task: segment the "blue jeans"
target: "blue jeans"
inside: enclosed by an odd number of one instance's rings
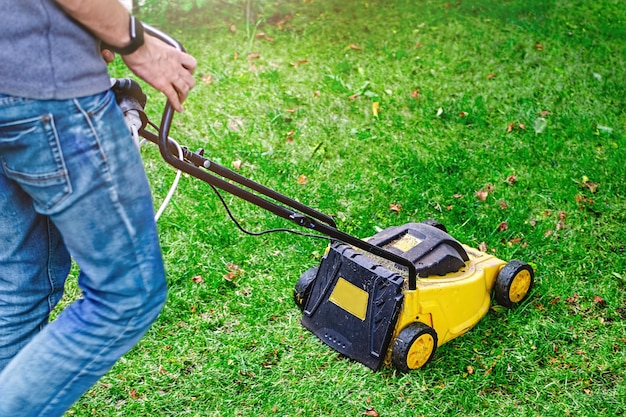
[[[0,417],[37,416],[60,416],[126,352],[139,340],[159,314],[166,297],[165,275],[156,230],[150,190],[140,157],[111,91],[93,96],[63,101],[37,101],[0,95]],[[49,315],[62,296],[65,281],[71,267],[71,257],[79,267],[78,283],[83,297],[67,307],[49,324]]]

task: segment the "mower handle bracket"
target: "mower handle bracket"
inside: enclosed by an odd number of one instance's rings
[[[314,230],[327,236],[332,239],[348,244],[400,265],[408,270],[408,285],[410,290],[417,290],[417,272],[415,266],[407,259],[368,242],[338,230],[335,222],[331,217],[309,207],[238,174],[204,157],[204,152],[192,152],[184,148],[184,157],[181,161],[172,150],[176,148],[168,138],[174,111],[168,99],[164,108],[157,136],[143,129],[142,134],[145,138],[158,144],[160,152],[165,161],[174,167],[211,185],[230,193],[307,229]],[[179,50],[185,52],[184,47],[175,39],[169,35],[149,25],[142,23],[146,32]],[[288,206],[290,209],[275,203],[230,182],[216,176],[221,176],[253,190]]]

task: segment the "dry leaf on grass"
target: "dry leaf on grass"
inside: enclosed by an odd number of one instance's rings
[[[299,66],[305,64],[309,62],[309,60],[305,58],[306,59],[301,59],[290,64],[295,68]]]
[[[505,180],[508,185],[512,186],[516,184],[517,180],[517,176],[512,174],[507,177],[506,180]]]
[[[483,189],[482,190],[476,191],[475,194],[480,201],[484,201],[487,199],[489,192]]]
[[[256,60],[260,58],[261,57],[259,53],[253,52],[247,56],[247,60],[250,61]]]
[[[390,210],[396,213],[400,213],[400,212],[402,208],[400,204],[395,204],[391,203],[389,206]]]
[[[256,39],[264,40],[268,42],[273,42],[275,39],[265,33],[261,32],[262,33],[257,33],[255,36]]]
[[[243,273],[243,270],[237,265],[232,263],[228,263],[226,266],[227,268],[227,272],[228,273],[224,274],[224,278],[228,281],[232,281],[244,274]]]

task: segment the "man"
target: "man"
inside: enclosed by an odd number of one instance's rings
[[[150,191],[141,161],[110,88],[110,81],[100,51],[100,41],[119,54],[134,73],[165,94],[175,110],[182,111],[182,104],[194,83],[195,59],[144,33],[139,24],[117,0],[0,0],[0,417],[39,416],[60,416],[140,339],[159,313],[166,298],[164,271],[154,221]],[[61,297],[73,257],[80,270],[78,282],[84,296],[63,310],[49,325],[48,316]]]

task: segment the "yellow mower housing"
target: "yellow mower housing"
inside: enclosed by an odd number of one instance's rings
[[[339,352],[376,370],[388,362],[403,372],[422,367],[433,357],[437,347],[465,333],[478,323],[490,309],[492,293],[497,303],[507,307],[513,307],[525,299],[533,286],[534,274],[529,264],[516,260],[507,262],[462,244],[450,236],[441,224],[431,221],[388,228],[366,240],[372,244],[410,260],[416,267],[418,274],[416,282],[408,282],[405,271],[397,265],[351,246],[337,242],[331,244],[319,267],[312,267],[302,275],[295,287],[294,296],[296,303],[303,311],[302,325],[313,333],[323,342]]]

